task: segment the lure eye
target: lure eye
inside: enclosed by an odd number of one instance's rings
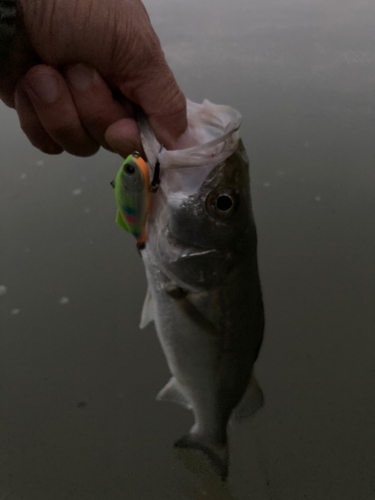
[[[129,164],[127,165],[126,165],[125,169],[126,173],[130,174],[128,175],[133,175],[135,171],[135,169],[133,165]]]
[[[235,191],[230,189],[224,189],[219,191],[215,191],[210,194],[207,200],[207,206],[211,212],[213,212],[218,215],[227,216],[233,213],[237,206],[237,196]]]

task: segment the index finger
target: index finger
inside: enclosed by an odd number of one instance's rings
[[[130,78],[126,81],[116,83],[123,94],[142,108],[146,115],[158,141],[168,149],[175,149],[179,137],[186,131],[187,127],[186,98],[179,87],[171,70],[164,59],[158,58],[156,62],[142,70],[140,69],[135,82]]]

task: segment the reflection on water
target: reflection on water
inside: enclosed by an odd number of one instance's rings
[[[240,131],[251,160],[253,203],[259,238],[259,260],[267,317],[265,340],[256,370],[267,401],[264,408],[250,421],[230,428],[231,468],[226,488],[210,485],[175,458],[172,444],[193,424],[191,414],[176,406],[159,404],[153,399],[170,375],[152,327],[138,331],[139,316],[147,286],[137,251],[114,223],[113,192],[108,185],[119,167],[119,159],[103,151],[89,160],[41,155],[25,142],[12,111],[2,107],[0,190],[0,286],[0,331],[0,496],[12,499],[65,500],[187,498],[212,490],[217,497],[228,490],[237,499],[297,500],[373,498],[375,460],[373,450],[374,394],[374,213],[374,71],[373,31],[375,4],[367,0],[353,2],[285,0],[215,2],[148,0],[146,5],[185,95],[199,103],[205,98],[238,108],[245,117]],[[70,300],[62,306],[59,302],[64,297]]]

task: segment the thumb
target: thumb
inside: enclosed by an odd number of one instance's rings
[[[159,58],[156,66],[143,68],[141,78],[138,73],[137,83],[134,86],[131,92],[129,92],[129,83],[119,84],[119,88],[124,95],[141,107],[147,116],[151,127],[154,132],[157,139],[167,149],[176,149],[176,145],[179,138],[187,129],[186,99],[179,87],[171,70],[167,64],[163,55],[163,59]]]

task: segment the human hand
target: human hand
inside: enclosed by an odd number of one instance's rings
[[[0,78],[0,96],[7,105],[16,108],[22,128],[32,144],[45,153],[56,154],[65,151],[80,156],[91,156],[102,146],[109,148],[125,156],[135,149],[141,149],[140,135],[133,113],[132,103],[142,107],[159,141],[169,149],[173,149],[177,140],[186,129],[186,100],[165,60],[159,40],[152,27],[147,13],[141,0],[18,0],[19,23],[15,37],[10,66],[6,77]],[[113,91],[120,95],[120,100],[114,97]]]

